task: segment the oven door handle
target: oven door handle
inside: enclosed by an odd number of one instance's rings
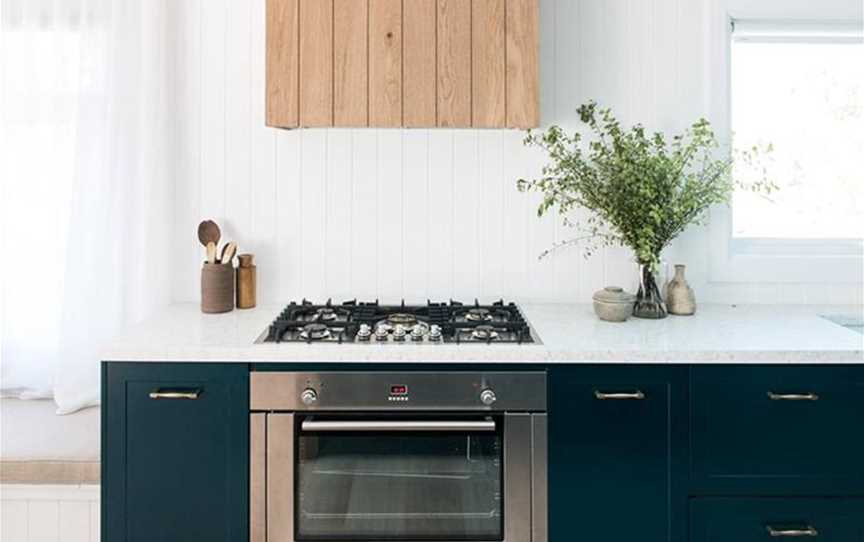
[[[301,427],[302,431],[337,432],[469,432],[495,432],[496,424],[494,420],[462,421],[457,420],[453,421],[405,420],[406,421],[388,420],[367,421],[355,420],[321,420],[307,419],[302,422]]]

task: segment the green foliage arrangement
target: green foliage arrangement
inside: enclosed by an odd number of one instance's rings
[[[579,232],[575,238],[561,242],[545,252],[541,257],[562,246],[582,244],[588,257],[599,246],[620,245],[631,248],[639,264],[653,271],[660,260],[661,252],[689,226],[703,221],[709,208],[716,204],[729,204],[736,187],[768,195],[777,187],[767,179],[767,170],[758,163],[759,154],[771,148],[740,150],[736,156],[748,171],[754,171],[759,178],[750,182],[734,179],[732,173],[734,159],[728,154],[718,158],[720,146],[707,120],[700,119],[684,132],[668,140],[662,133],[648,134],[641,124],[625,130],[609,109],[601,109],[593,100],[577,109],[580,119],[590,130],[585,142],[581,133],[567,135],[559,126],[553,126],[541,133],[529,132],[523,143],[542,148],[549,155],[549,163],[543,167],[540,177],[532,180],[519,179],[518,186],[521,191],[536,191],[544,196],[537,212],[539,217],[555,207],[569,225],[577,228]],[[567,216],[578,207],[589,213],[583,220],[574,222]]]

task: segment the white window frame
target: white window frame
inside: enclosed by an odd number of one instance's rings
[[[710,212],[709,241],[709,281],[714,282],[826,283],[864,283],[864,241],[852,239],[737,239],[733,236],[731,207],[717,206]],[[799,31],[809,31],[808,41],[816,41],[829,29],[832,33],[864,25],[861,4],[851,0],[822,0],[818,2],[787,0],[715,0],[708,11],[710,29],[709,33],[707,103],[710,117],[720,138],[729,141],[731,134],[732,69],[731,60],[733,21],[776,22],[780,28],[792,27]]]

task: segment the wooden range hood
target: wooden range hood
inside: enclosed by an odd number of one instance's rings
[[[539,124],[538,23],[539,0],[267,0],[266,125],[281,128],[314,127],[372,127],[531,128]]]

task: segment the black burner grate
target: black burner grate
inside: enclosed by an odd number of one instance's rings
[[[376,342],[392,339],[403,344],[413,344],[418,341],[405,341],[403,336],[392,332],[403,324],[407,333],[416,327],[417,334],[423,334],[420,340],[449,343],[531,343],[535,341],[530,328],[519,307],[514,303],[506,303],[502,300],[484,305],[475,300],[473,304],[466,304],[452,300],[448,302],[433,302],[429,299],[425,305],[409,305],[403,301],[397,305],[381,305],[378,300],[371,302],[363,302],[355,299],[334,305],[331,300],[319,305],[304,299],[299,303],[293,302],[286,306],[269,327],[263,342],[355,342],[362,327],[371,332],[381,331],[381,336],[376,336]],[[432,338],[434,329],[440,331],[440,337]]]

